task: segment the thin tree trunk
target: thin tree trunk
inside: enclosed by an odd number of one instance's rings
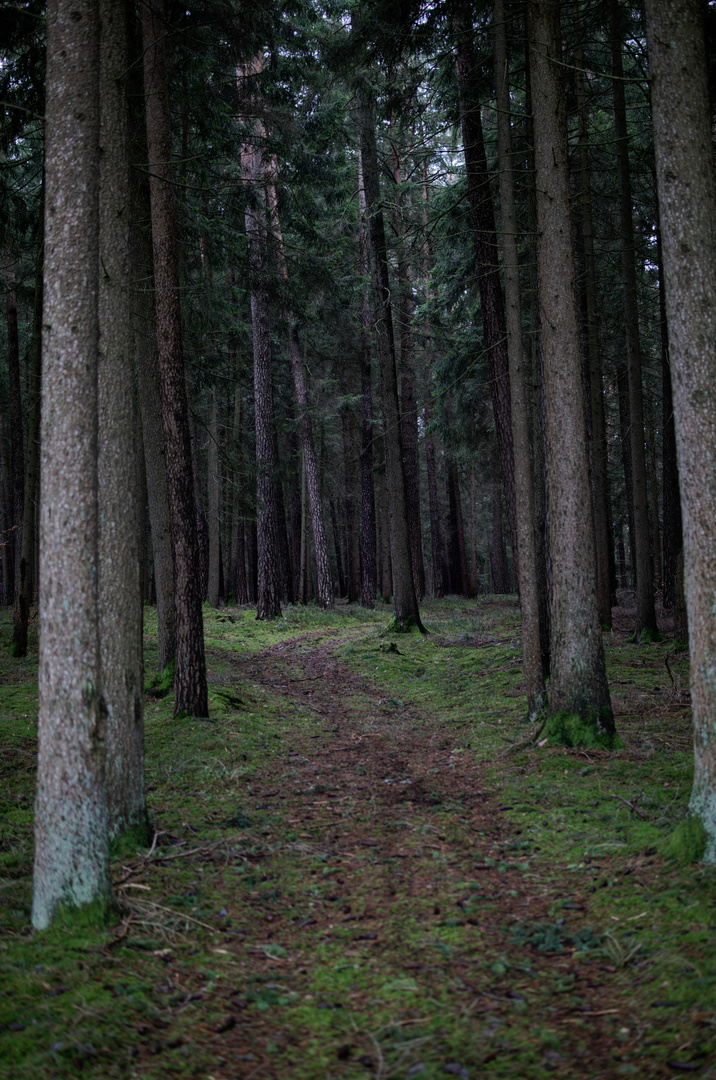
[[[18,609],[18,600],[22,538],[25,468],[19,348],[18,316],[16,294],[12,287],[6,293],[6,315],[10,437],[11,491],[9,499],[13,532],[11,536],[13,556],[13,618]],[[14,282],[14,264],[9,256],[5,271],[9,282]]]
[[[541,708],[544,689],[540,637],[537,568],[535,545],[535,520],[532,477],[533,473],[529,437],[529,414],[525,381],[522,317],[517,240],[517,220],[515,208],[510,115],[510,95],[505,0],[495,0],[494,13],[495,37],[495,70],[498,134],[498,159],[500,182],[501,236],[504,266],[507,342],[509,366],[513,448],[514,453],[518,556],[520,571],[519,591],[522,623],[523,667],[529,714],[534,714]]]
[[[30,350],[30,382],[28,398],[28,427],[22,534],[22,544],[20,554],[20,570],[15,597],[16,601],[13,614],[13,637],[11,645],[11,654],[16,657],[23,657],[27,655],[29,615],[35,589],[36,516],[40,460],[40,420],[42,341],[43,267],[44,258],[43,227],[41,222],[36,275],[32,340]]]
[[[128,65],[128,7],[125,0],[100,0],[101,34],[101,107],[98,408],[99,590],[102,691],[106,708],[106,774],[109,839],[131,832],[133,843],[145,843],[149,837],[144,774],[143,664],[140,546],[144,522],[144,506],[140,505],[139,466],[136,449],[138,420],[134,381],[131,294],[131,258],[129,220],[130,193],[127,96],[125,78]]]
[[[635,537],[637,608],[636,640],[644,642],[660,639],[656,621],[649,536],[646,458],[645,453],[641,351],[639,334],[632,202],[622,56],[622,39],[619,0],[610,0],[610,19],[617,168],[620,192],[621,236],[622,265],[624,282],[624,307],[631,432],[632,485]]]
[[[361,300],[360,365],[361,373],[361,605],[371,610],[375,608],[377,582],[376,549],[376,521],[373,467],[373,413],[371,379],[371,360],[370,337],[371,332],[370,287],[366,283]],[[370,260],[368,244],[365,190],[363,180],[362,157],[359,149],[358,156],[359,235],[359,260],[361,276],[367,280],[370,273]]]
[[[219,481],[218,428],[217,393],[215,386],[211,393],[210,415],[208,431],[208,521],[209,543],[209,568],[207,598],[210,605],[215,608],[219,607],[220,597],[220,548]]]
[[[565,98],[561,79],[560,0],[528,0],[528,32],[534,129],[538,238],[538,265],[543,346],[549,476],[550,541],[553,585],[549,737],[558,742],[614,745],[615,734],[596,599],[596,574],[585,418],[582,395],[579,327],[571,223]]]
[[[318,606],[325,608],[332,606],[333,598],[322,507],[320,495],[320,483],[314,443],[305,372],[295,320],[289,308],[284,306],[284,318],[287,326],[289,351],[294,387],[299,414],[299,428],[307,480],[318,577]],[[278,204],[274,179],[276,168],[275,159],[271,169],[271,178],[266,186],[272,233],[280,274],[287,287],[289,279],[278,210]]]
[[[384,431],[386,470],[386,483],[389,490],[389,523],[394,615],[393,628],[399,632],[407,632],[416,626],[424,633],[413,578],[407,518],[406,493],[403,462],[391,298],[386,243],[380,191],[374,110],[361,91],[359,104],[361,151],[369,232],[374,303],[375,336],[381,372],[381,395]]]
[[[597,289],[597,284],[590,172],[586,100],[581,45],[577,53],[575,78],[579,113],[579,140],[581,191],[580,195],[582,236],[584,247],[585,276],[584,293],[586,312],[586,338],[589,379],[589,407],[590,413],[593,514],[597,571],[597,603],[600,621],[604,627],[611,627],[610,505],[607,472],[607,447]]]
[[[479,103],[471,86],[477,75],[472,24],[462,0],[454,0],[453,14],[459,107],[480,297],[480,305],[497,442],[516,572],[519,578],[517,527],[507,331],[499,269],[498,245]]]
[[[176,659],[174,687],[175,695],[175,715],[208,716],[208,705],[200,581],[198,576],[199,556],[189,425],[182,340],[176,229],[171,157],[171,138],[166,63],[166,29],[163,0],[149,0],[142,10],[146,121],[149,162],[157,338],[168,496],[175,577],[175,613]]]
[[[459,476],[456,462],[454,457],[451,453],[448,457],[447,466],[451,529],[451,571],[452,591],[467,597],[469,593],[469,580],[465,544],[464,525],[460,492]]]
[[[492,455],[492,473],[491,496],[492,517],[491,562],[493,582],[493,592],[500,594],[509,594],[509,574],[503,524],[502,501],[502,486],[498,451]]]

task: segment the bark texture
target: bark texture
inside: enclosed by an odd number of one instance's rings
[[[373,414],[370,335],[371,331],[370,296],[370,263],[365,193],[361,155],[359,150],[358,157],[359,234],[359,262],[361,275],[365,280],[361,304],[360,359],[361,381],[361,457],[360,461],[361,481],[361,602],[364,607],[371,609],[375,608],[377,587],[376,529],[375,494],[373,472]]]
[[[620,193],[621,243],[629,402],[634,526],[634,545],[636,561],[637,619],[636,639],[646,641],[658,639],[653,588],[653,570],[650,553],[646,458],[644,436],[644,418],[641,353],[638,319],[633,217],[623,72],[621,20],[618,0],[611,0],[610,11],[614,107],[617,165]]]
[[[531,450],[529,440],[530,425],[526,388],[517,241],[517,225],[512,168],[512,142],[510,116],[510,95],[505,0],[495,0],[494,13],[495,37],[495,73],[498,133],[498,154],[502,244],[505,286],[507,344],[508,352],[514,461],[518,552],[520,571],[520,602],[522,625],[523,668],[529,713],[534,714],[541,708],[544,689],[540,637],[537,568]]]
[[[505,314],[499,271],[499,252],[496,227],[484,141],[480,105],[471,86],[476,74],[476,61],[472,25],[462,4],[458,2],[453,12],[459,105],[480,296],[480,306],[492,403],[502,479],[505,495],[511,543],[516,570],[519,578],[517,553],[518,549],[511,414],[510,383]]]
[[[582,397],[580,341],[571,223],[565,100],[561,79],[560,0],[528,0],[528,25],[534,128],[538,239],[538,269],[543,346],[549,481],[550,542],[553,580],[550,709],[555,716],[577,716],[581,722],[571,731],[559,731],[559,737],[577,741],[604,739],[608,744],[613,740],[614,728],[596,600],[596,579],[585,418]]]
[[[710,120],[702,5],[699,0],[647,0],[646,6],[653,117],[675,423],[683,515],[685,570],[691,665],[691,694],[694,728],[695,769],[690,808],[702,821],[706,834],[705,861],[716,862],[716,644],[716,548],[713,541],[716,512],[716,477],[713,466],[716,429],[716,181]]]
[[[204,717],[209,713],[199,571],[199,556],[182,339],[178,263],[165,45],[166,31],[163,0],[150,0],[142,10],[146,123],[149,162],[157,339],[169,506],[175,577],[175,631],[176,637],[175,712]]]
[[[143,721],[142,608],[140,568],[140,537],[139,464],[136,451],[138,421],[134,384],[130,283],[131,263],[129,221],[130,196],[127,99],[124,78],[128,64],[128,12],[126,0],[99,0],[101,22],[100,237],[99,288],[99,431],[98,454],[99,500],[99,584],[102,690],[107,711],[106,739],[107,743],[106,775],[109,831],[110,839],[131,828],[147,833],[147,817],[144,778],[144,732]]]
[[[374,333],[380,368],[386,468],[386,484],[389,496],[388,512],[395,630],[408,631],[416,626],[423,632],[414,582],[409,540],[399,401],[390,286],[385,232],[380,190],[374,112],[365,93],[361,93],[359,106],[361,150],[367,214],[373,290]]]
[[[38,754],[32,923],[36,929],[46,929],[63,909],[85,907],[104,922],[112,906],[105,789],[105,712],[101,694],[98,597],[97,430],[99,111],[99,14],[96,0],[79,0],[71,5],[51,0],[47,12],[45,284],[43,311],[42,438],[40,538],[42,572],[40,624]]]

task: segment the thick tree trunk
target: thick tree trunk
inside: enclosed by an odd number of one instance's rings
[[[361,301],[360,363],[361,377],[361,457],[360,462],[361,484],[361,605],[370,609],[375,608],[377,585],[376,530],[375,496],[373,470],[373,419],[370,336],[371,332],[370,287],[366,284]],[[365,195],[361,154],[359,150],[358,157],[359,234],[359,262],[361,276],[367,280],[370,273],[370,263]]]
[[[649,536],[646,457],[645,453],[641,351],[639,334],[632,202],[622,56],[622,39],[619,0],[610,0],[611,39],[616,150],[620,195],[622,265],[624,282],[624,306],[631,434],[632,484],[635,537],[637,608],[636,640],[644,642],[659,640],[654,601],[653,578]]]
[[[716,478],[713,465],[716,430],[716,176],[714,164],[703,26],[704,8],[700,0],[647,0],[646,8],[660,221],[661,225],[672,383],[684,529],[685,578],[688,610],[695,763],[690,808],[705,829],[705,862],[716,863],[716,686],[713,667],[716,651],[716,551],[713,526],[716,519]]]
[[[414,584],[408,530],[405,480],[404,476],[391,298],[386,244],[379,178],[374,112],[362,92],[359,105],[361,149],[369,233],[374,304],[375,337],[381,372],[381,390],[386,466],[386,483],[389,493],[389,521],[394,615],[393,628],[400,632],[410,631],[415,625],[424,633]]]
[[[181,326],[177,244],[171,157],[171,138],[166,66],[164,0],[149,0],[142,10],[144,57],[145,102],[150,179],[156,318],[160,383],[175,580],[175,632],[176,636],[175,715],[208,716],[208,704],[196,516]]]
[[[510,94],[506,20],[504,0],[495,0],[494,13],[495,35],[495,75],[498,130],[498,159],[500,182],[501,238],[504,265],[507,343],[509,364],[512,428],[515,474],[518,556],[520,575],[519,589],[522,626],[523,667],[529,714],[533,715],[541,708],[544,689],[540,637],[539,608],[531,450],[529,440],[529,413],[526,390],[517,233],[517,225],[512,168],[512,144],[510,114]]]
[[[549,502],[553,587],[549,737],[559,742],[614,745],[615,733],[596,600],[596,575],[585,419],[582,395],[579,327],[571,223],[565,99],[561,81],[560,0],[528,0],[528,31],[534,127],[538,238],[538,266],[543,344],[549,477]]]
[[[480,105],[472,86],[477,74],[472,25],[462,0],[454,0],[453,22],[460,117],[480,296],[480,305],[497,442],[508,517],[511,543],[518,575],[518,548],[509,367],[506,324],[499,270],[499,253],[494,212],[484,142]]]
[[[139,464],[136,451],[138,419],[134,383],[130,281],[131,269],[129,218],[130,193],[127,102],[125,76],[128,65],[128,8],[125,0],[100,0],[101,34],[101,111],[99,301],[99,433],[98,456],[99,500],[99,587],[102,688],[106,709],[106,780],[110,840],[131,829],[134,842],[147,842],[148,826],[144,778],[143,669],[142,657],[142,605],[140,571],[140,532],[144,527],[144,513],[139,498]]]
[[[49,0],[47,15],[45,282],[43,310],[42,433],[40,542],[42,570],[40,622],[38,753],[32,922],[35,929],[46,929],[63,909],[84,908],[83,920],[106,923],[113,907],[109,860],[105,776],[105,712],[102,698],[97,585],[98,567],[97,434],[99,115],[99,10],[94,0],[79,0],[71,5]]]

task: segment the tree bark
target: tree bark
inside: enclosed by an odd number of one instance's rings
[[[496,449],[492,457],[492,475],[491,494],[492,526],[490,552],[493,584],[493,592],[497,594],[509,594],[509,574],[503,524],[502,499],[502,487],[499,460],[499,454]]]
[[[79,0],[71,5],[49,0],[47,14],[45,281],[43,308],[42,436],[40,539],[42,573],[40,618],[38,758],[32,922],[35,929],[46,929],[61,912],[84,907],[86,920],[104,924],[112,914],[113,904],[109,863],[105,777],[105,710],[102,698],[97,585],[98,569],[97,434],[99,115],[99,11],[95,0]]]
[[[373,417],[370,338],[371,332],[370,287],[367,283],[370,275],[370,263],[365,192],[363,178],[362,157],[359,149],[358,156],[359,239],[359,263],[361,275],[366,282],[362,293],[361,306],[360,357],[361,384],[361,605],[371,610],[375,608],[377,585],[376,528],[375,494],[373,470]]]
[[[17,299],[14,288],[8,288],[6,295],[6,313],[10,438],[11,490],[9,499],[13,532],[11,536],[13,556],[13,619],[18,611],[18,599],[22,542],[25,468],[25,460],[23,440],[23,418],[21,388]],[[14,281],[14,265],[10,255],[5,272],[9,282]]]
[[[556,741],[613,745],[615,735],[596,600],[596,576],[585,418],[582,395],[579,327],[571,223],[565,98],[561,80],[560,0],[528,0],[528,32],[534,128],[538,239],[538,269],[543,346],[549,478],[550,539],[553,585],[549,736]]]
[[[498,136],[498,161],[500,181],[501,235],[505,285],[506,319],[515,479],[518,554],[520,570],[519,594],[521,611],[523,668],[529,715],[533,715],[541,709],[544,690],[540,635],[532,459],[529,438],[529,414],[525,379],[516,213],[512,164],[512,142],[510,116],[510,95],[505,0],[495,0],[494,11],[495,39],[495,72]]]
[[[99,0],[101,24],[101,108],[99,302],[99,432],[98,455],[99,510],[99,587],[102,688],[106,709],[106,773],[109,835],[110,840],[131,829],[137,843],[147,842],[148,826],[144,777],[143,673],[142,654],[142,607],[140,565],[140,531],[145,525],[139,498],[139,466],[136,450],[138,420],[134,383],[130,282],[131,266],[129,218],[130,194],[127,97],[124,78],[128,65],[128,8],[125,0]]]
[[[448,489],[451,531],[451,578],[452,592],[459,593],[465,597],[469,597],[469,579],[465,544],[464,525],[462,510],[458,469],[454,455],[449,454],[447,459]]]
[[[619,0],[610,0],[610,25],[617,166],[620,194],[621,247],[624,288],[624,310],[626,337],[626,358],[628,377],[631,440],[632,484],[636,565],[637,614],[636,640],[644,642],[660,639],[656,621],[649,536],[646,458],[645,451],[641,351],[639,334],[632,202],[622,58],[622,39]]]
[[[701,821],[706,835],[705,862],[716,863],[716,737],[714,731],[716,695],[713,666],[716,649],[716,552],[713,527],[716,520],[716,479],[713,466],[716,428],[716,186],[709,104],[702,3],[698,0],[647,0],[646,9],[660,222],[661,226],[672,383],[684,531],[685,573],[689,628],[691,687],[695,758],[690,810]]]
[[[219,512],[220,490],[218,437],[217,391],[212,387],[208,436],[208,520],[209,542],[209,566],[207,598],[210,605],[216,609],[220,604],[220,517]]]
[[[499,260],[496,227],[485,149],[480,107],[471,87],[476,74],[476,62],[472,27],[460,0],[454,0],[453,14],[459,106],[474,245],[477,265],[481,313],[492,404],[503,485],[505,494],[511,542],[518,579],[518,548],[509,367],[505,313],[499,273]]]
[[[44,230],[41,222],[36,275],[32,339],[30,350],[30,380],[28,398],[28,427],[22,534],[19,571],[13,615],[13,636],[10,653],[17,658],[27,656],[29,615],[35,589],[35,572],[36,523],[40,454],[40,414],[41,390],[43,276],[44,248],[43,236]]]
[[[294,387],[299,414],[299,428],[305,466],[318,578],[318,602],[320,607],[327,608],[333,606],[333,596],[322,505],[320,494],[320,482],[314,442],[305,371],[294,316],[288,307],[284,305],[284,317],[288,332],[289,353]],[[278,203],[274,178],[277,167],[274,159],[271,169],[271,176],[266,187],[272,234],[275,246],[279,271],[285,285],[288,286],[289,277],[278,211]]]
[[[397,377],[387,253],[380,189],[374,111],[361,91],[359,105],[361,149],[369,233],[374,311],[374,329],[381,374],[381,390],[386,466],[386,482],[389,493],[389,522],[394,614],[393,627],[397,632],[407,632],[416,626],[424,633],[414,583],[409,541]]]
[[[611,627],[611,602],[612,592],[611,571],[610,512],[607,467],[607,444],[597,290],[597,279],[594,246],[594,231],[589,160],[589,144],[583,59],[580,45],[577,53],[575,78],[579,115],[579,139],[581,223],[585,272],[584,291],[586,326],[586,343],[589,378],[589,412],[591,420],[590,458],[591,464],[593,512],[597,574],[597,603],[600,621],[604,627]]]

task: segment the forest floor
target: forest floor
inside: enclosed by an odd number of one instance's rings
[[[429,635],[385,636],[390,608],[371,613],[351,604],[327,613],[292,607],[272,624],[258,624],[251,609],[205,610],[212,715],[209,720],[172,720],[172,699],[146,696],[147,780],[155,836],[151,848],[115,854],[113,872],[121,920],[104,933],[62,928],[33,936],[29,927],[36,730],[36,655],[19,662],[0,651],[0,1076],[21,1080],[56,1077],[234,1080],[319,1080],[342,1077],[411,1078],[669,1077],[684,1074],[716,1078],[716,870],[670,863],[661,854],[665,840],[685,815],[692,767],[687,655],[674,655],[672,641],[642,646],[629,641],[629,606],[615,609],[615,629],[605,637],[614,710],[625,748],[614,752],[541,747],[506,752],[526,735],[518,609],[514,597],[426,602],[422,611]],[[156,613],[146,609],[146,670],[151,672],[156,654]],[[4,611],[0,633],[7,641],[10,615]]]

